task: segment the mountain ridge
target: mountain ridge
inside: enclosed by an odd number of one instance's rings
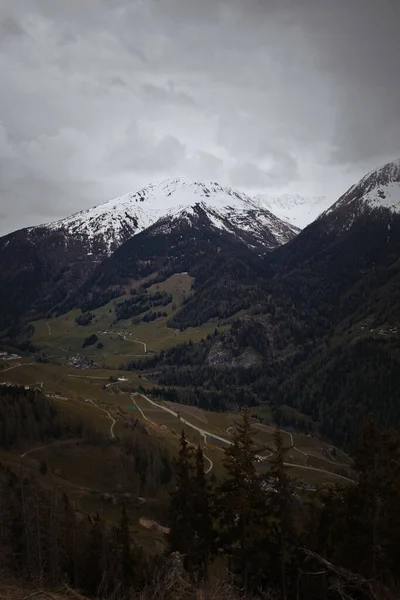
[[[139,189],[56,221],[29,228],[29,232],[33,233],[39,229],[48,229],[54,231],[64,231],[69,235],[86,238],[90,246],[94,240],[104,240],[105,254],[109,255],[126,240],[149,227],[161,219],[172,217],[199,204],[215,218],[214,225],[221,227],[221,221],[226,220],[236,212],[243,218],[247,212],[260,215],[267,226],[273,227],[277,225],[283,243],[288,240],[288,235],[282,237],[282,225],[277,222],[278,218],[261,203],[246,194],[227,186],[223,186],[215,182],[201,182],[183,178],[170,178],[157,183],[152,183]],[[289,223],[285,223],[288,230],[297,233],[299,228]]]
[[[281,220],[248,196],[216,183],[206,184],[183,179],[170,179],[148,187],[50,224],[24,229],[0,238],[0,278],[7,293],[0,294],[0,330],[4,329],[10,320],[14,323],[22,316],[32,319],[54,309],[76,291],[99,265],[135,237],[147,231],[148,235],[143,238],[148,247],[143,253],[155,268],[164,268],[169,244],[186,253],[186,264],[190,258],[192,250],[189,243],[180,245],[176,237],[167,235],[167,228],[183,229],[180,234],[190,240],[194,229],[201,223],[201,238],[208,231],[225,238],[230,237],[230,244],[238,243],[254,252],[266,253],[293,238],[298,232],[297,228]],[[137,269],[131,262],[129,256],[125,255],[132,273],[137,276],[148,269]],[[28,296],[24,291],[28,286],[30,291]],[[134,243],[133,252],[138,252]],[[216,240],[212,247],[218,247]],[[173,264],[180,262],[173,259]]]
[[[400,202],[389,204],[378,192],[389,185],[392,199],[400,189],[399,161],[394,161],[369,173],[347,191],[334,206],[309,225],[292,240],[262,258],[263,268],[255,265],[251,277],[260,277],[260,283],[254,291],[251,309],[234,317],[230,333],[218,338],[216,343],[235,348],[238,355],[247,350],[263,360],[258,372],[248,375],[251,387],[259,401],[264,402],[275,410],[287,405],[310,416],[319,426],[321,433],[341,444],[353,442],[359,433],[363,418],[369,412],[374,412],[379,422],[386,426],[400,424],[399,394],[400,312]],[[212,278],[206,288],[199,289],[172,319],[174,327],[189,327],[197,324],[207,302],[216,301]],[[182,364],[186,364],[194,381],[191,348],[181,350],[180,363],[166,367],[163,383],[174,384],[178,391],[184,382]],[[197,368],[198,381],[208,381],[209,390],[222,375],[203,362]],[[241,392],[245,394],[246,386],[241,386]]]
[[[368,174],[352,187],[327,211],[287,243],[270,252],[265,251],[266,239],[260,245],[254,237],[254,220],[246,209],[253,230],[241,229],[241,235],[252,235],[253,239],[241,239],[234,230],[234,220],[228,209],[222,215],[219,210],[195,201],[192,206],[184,208],[178,203],[166,216],[128,240],[68,289],[62,275],[59,288],[56,276],[45,279],[47,264],[34,252],[32,258],[38,261],[31,279],[35,285],[35,275],[43,276],[43,285],[36,290],[40,310],[43,306],[43,292],[50,288],[52,293],[46,298],[49,314],[65,315],[68,310],[80,308],[84,313],[105,306],[114,298],[124,296],[123,303],[134,306],[152,284],[154,289],[174,273],[184,273],[190,276],[190,289],[181,304],[169,308],[160,325],[163,330],[175,331],[222,323],[232,326],[226,340],[238,351],[238,356],[247,349],[261,361],[245,377],[252,385],[252,397],[276,406],[288,404],[319,421],[323,434],[342,442],[353,440],[366,409],[375,411],[380,420],[400,422],[400,412],[397,407],[398,387],[386,387],[385,372],[389,373],[390,381],[397,381],[400,311],[400,212],[395,204],[387,205],[386,198],[377,192],[389,185],[391,191],[400,189],[399,161],[395,161]],[[242,384],[231,393],[234,400],[247,392]],[[18,294],[22,297],[27,274],[22,270]],[[147,344],[147,325],[142,324],[139,339]],[[207,372],[209,386],[222,374]],[[21,256],[26,258],[26,240],[22,240]],[[137,327],[126,314],[126,328]],[[174,376],[174,385],[180,386],[179,368]],[[50,236],[46,250],[51,250],[56,243]],[[358,416],[351,415],[350,396]],[[7,256],[12,262],[14,250],[9,248]],[[378,390],[385,390],[383,399],[377,397]],[[61,236],[60,232],[52,231],[54,237]],[[257,211],[253,202],[250,211]]]

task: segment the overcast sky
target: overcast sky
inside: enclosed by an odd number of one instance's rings
[[[166,177],[184,176],[202,180],[215,180],[252,193],[278,194],[295,191],[305,195],[328,195],[334,200],[370,169],[400,156],[400,0],[0,0],[0,233],[59,218]]]

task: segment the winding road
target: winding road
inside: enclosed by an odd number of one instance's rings
[[[142,344],[144,347],[145,354],[147,354],[147,347],[146,343],[136,339],[130,339],[128,338],[124,335],[120,333],[117,334],[122,337],[125,340],[129,342]]]
[[[311,471],[323,473],[328,474],[348,482],[354,483],[354,480],[347,477],[339,474],[332,471],[328,471],[316,467],[308,466],[307,461],[309,455],[295,446],[294,445],[294,441],[292,433],[281,429],[281,432],[289,436],[291,441],[289,448],[297,451],[301,454],[305,456],[305,465],[300,465],[296,463],[284,462],[283,464],[290,467],[304,469]],[[274,428],[264,425],[262,426],[274,432]],[[227,432],[228,433],[235,428],[232,427],[228,427]],[[339,464],[332,461],[327,461],[335,465],[340,466]],[[272,456],[272,452],[271,454],[268,456]]]
[[[116,421],[107,410],[100,407],[92,400],[90,399],[86,399],[85,401],[90,403],[95,406],[98,410],[100,410],[106,414],[111,421],[110,432],[110,436],[113,440],[115,438],[114,429],[114,427],[116,423]]]
[[[47,447],[48,446],[44,445],[42,446],[33,448],[20,455],[20,458],[24,458],[25,457],[33,452],[38,451]]]
[[[34,365],[37,363],[19,363],[17,364],[12,366],[5,369],[1,371],[0,370],[0,374],[8,371],[19,367],[26,366]]]
[[[142,394],[136,392],[131,394],[131,398],[137,408],[144,419],[152,424],[157,427],[159,427],[159,425],[147,417],[141,408],[137,403],[134,398],[134,396],[141,396],[153,405],[163,409],[177,418],[182,422],[187,425],[201,432],[200,428],[198,428],[194,425],[179,417],[178,413],[166,407],[160,405],[156,403],[151,400],[146,396]],[[213,468],[213,461],[207,456],[203,449],[203,454],[204,458],[208,461],[209,465],[208,469],[204,471],[206,474],[210,473]],[[177,435],[176,435],[168,430],[168,433],[179,440],[181,438]],[[196,449],[196,445],[191,442],[187,440],[187,443]],[[205,442],[206,444],[206,438],[207,432],[204,436]]]
[[[196,425],[183,417],[176,411],[164,405],[158,403],[141,393],[136,392],[131,394],[132,400],[139,411],[143,419],[158,427],[160,426],[148,418],[142,409],[134,399],[135,396],[139,396],[151,405],[170,414],[188,427],[198,432],[203,438],[206,445],[208,438],[217,440],[227,445],[232,445],[233,441]],[[288,462],[283,463],[286,466],[316,472],[332,476],[350,483],[354,483],[354,480],[350,478],[331,471],[307,465],[308,454],[307,454],[295,446],[293,436],[290,432],[282,430],[282,432],[290,437],[290,447],[297,451],[305,457],[305,464],[301,465],[296,463]],[[110,429],[110,435],[111,439],[115,439],[114,429],[116,421],[108,410],[100,407],[97,403],[90,399],[85,400],[99,410],[105,413],[111,422]],[[19,367],[33,365],[36,363],[20,363],[2,370],[3,373]],[[206,472],[209,473],[213,468],[213,461],[203,452],[205,460],[210,464]],[[109,379],[105,377],[70,375],[68,377],[100,379]],[[31,453],[47,446],[40,446],[27,451],[21,455],[21,459]],[[261,461],[265,461],[274,454],[270,451],[268,455],[257,455],[256,458]],[[228,436],[234,427],[228,427],[227,430]],[[179,437],[167,430],[170,434],[179,439]],[[194,443],[188,442],[191,446],[196,447]],[[128,340],[137,342],[139,340]],[[268,429],[268,425],[263,427]],[[145,346],[144,342],[141,342]]]
[[[65,444],[76,443],[80,438],[72,438],[74,439],[57,440],[50,444],[44,445],[30,449],[21,454],[19,458],[24,458],[30,454],[37,451],[47,448],[50,446]],[[110,431],[110,435],[111,439],[115,439],[114,428],[116,421],[107,410],[100,407],[91,399],[86,399],[85,401],[91,404],[106,414],[111,421]]]
[[[79,378],[92,379],[105,380],[109,380],[109,377],[85,375],[80,375],[68,374],[68,377],[73,378]]]
[[[126,341],[133,343],[138,343],[142,345],[143,345],[145,354],[147,354],[147,345],[146,343],[135,338],[136,339],[130,339],[124,334],[120,332],[116,331],[101,331],[103,332],[98,332],[99,335],[103,335],[110,334],[117,335],[119,336]]]
[[[56,440],[53,442],[49,444],[40,446],[39,447],[35,447],[26,451],[22,454],[21,453],[20,458],[23,458],[32,453],[49,447],[66,445],[69,444],[75,444],[80,441],[80,438],[69,438],[71,439],[66,439]]]
[[[165,406],[159,404],[155,402],[143,394],[137,393],[134,394],[142,397],[148,402],[154,406],[172,415],[176,418],[180,420],[182,423],[195,430],[203,436],[205,443],[207,443],[207,437],[211,437],[229,445],[231,445],[232,441],[222,437],[217,434],[213,433],[201,428],[180,416],[179,413]]]
[[[72,353],[72,351],[66,349],[60,346],[50,344],[46,342],[43,342],[43,344],[50,348],[59,349],[63,351],[64,352],[68,353]]]
[[[137,395],[143,398],[152,405],[176,417],[184,424],[200,433],[206,441],[207,436],[217,439],[231,446],[232,441],[215,434],[197,426],[183,418],[175,411],[152,400],[143,394],[135,393],[131,395],[133,401],[134,401],[133,396]],[[318,472],[338,478],[354,484],[354,480],[339,474],[319,468],[296,464],[297,463],[283,462],[284,466],[309,470],[309,471]],[[272,456],[274,452],[270,452],[267,456],[257,455],[256,456],[259,460],[264,461]],[[292,445],[291,448],[298,450],[293,444],[294,441],[291,433],[282,430],[282,433],[287,433],[290,437]],[[144,414],[135,401],[135,403],[146,420],[150,421]],[[306,454],[304,452],[300,451],[302,454]],[[229,433],[230,428],[226,431]]]
[[[281,429],[280,431],[284,434],[289,436],[290,440],[290,444],[289,449],[292,449],[296,451],[305,457],[304,461],[304,465],[307,466],[308,454],[298,448],[294,445],[294,439],[292,433],[288,431]],[[276,430],[274,428],[270,426],[259,423],[257,423],[259,429],[260,428],[266,429],[272,433]]]

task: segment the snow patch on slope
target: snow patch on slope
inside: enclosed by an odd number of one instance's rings
[[[397,183],[392,183],[385,186],[381,186],[377,189],[369,192],[364,196],[364,201],[373,208],[387,208],[396,213],[400,213],[400,185]]]

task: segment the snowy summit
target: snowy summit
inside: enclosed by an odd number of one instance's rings
[[[236,233],[240,230],[257,232],[261,238],[264,229],[269,229],[276,240],[276,246],[288,241],[298,232],[298,228],[273,215],[268,207],[257,199],[215,182],[209,183],[198,182],[183,178],[176,178],[149,185],[135,192],[127,194],[55,222],[41,226],[46,229],[62,231],[71,236],[84,238],[93,243],[101,239],[106,245],[107,253],[110,253],[129,238],[161,220],[164,226],[167,219],[174,220],[193,211],[194,207],[201,207],[214,227]]]
[[[340,211],[346,211],[349,213],[359,214],[366,210],[385,209],[395,213],[400,213],[400,158],[377,169],[371,171],[360,180],[357,184],[352,186],[343,196],[324,213],[326,215]]]

